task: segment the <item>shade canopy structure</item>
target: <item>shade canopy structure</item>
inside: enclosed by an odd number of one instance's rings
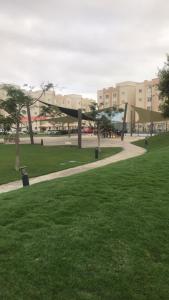
[[[73,123],[77,122],[77,119],[66,115],[64,116],[60,116],[53,118],[55,117],[49,118],[47,118],[46,121],[52,122],[52,121],[56,123],[63,123],[61,124],[66,123]],[[44,119],[43,121],[45,121]]]
[[[58,106],[59,110],[63,113],[75,119],[78,119],[78,110],[67,108],[65,108]],[[90,113],[82,113],[82,120],[93,121],[94,121],[94,120]]]
[[[63,120],[67,117],[70,117],[70,122],[72,121],[76,122],[78,118],[78,109],[75,109],[67,108],[59,106],[44,102],[40,100],[38,101],[49,107],[51,107],[55,108],[56,111],[58,111],[58,115],[57,120],[59,120],[59,117],[64,117]],[[98,115],[102,113],[106,113],[107,111],[118,112],[118,113],[123,111],[125,110],[121,109],[118,110],[114,107],[108,107],[110,108],[99,109],[95,111],[95,118],[93,115],[93,111],[84,113],[82,111],[81,116],[82,120],[90,121],[94,121],[97,119]],[[55,119],[56,121],[56,118],[52,118]]]
[[[76,109],[72,109],[63,107],[56,105],[50,104],[40,100],[38,101],[40,102],[47,106],[55,108],[57,111],[58,109],[58,114],[61,113],[60,117],[64,117],[68,116],[70,117],[70,121],[73,121],[74,118],[74,122],[76,122],[78,118],[78,110]],[[94,120],[90,112],[88,113],[82,113],[82,120],[93,121],[94,121]]]
[[[133,106],[132,107],[137,114],[138,114],[139,120],[138,119],[137,123],[144,123],[159,122],[163,122],[169,120],[169,119],[165,118],[162,113],[149,110],[144,109],[139,107]]]

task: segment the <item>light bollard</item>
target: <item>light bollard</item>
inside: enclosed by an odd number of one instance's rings
[[[145,147],[148,148],[148,138],[146,137],[144,141]]]
[[[99,148],[97,146],[95,149],[95,159],[98,159],[99,155]]]
[[[26,166],[22,166],[24,167],[20,167],[20,170],[22,178],[23,187],[29,186],[29,179],[28,174],[26,168]]]

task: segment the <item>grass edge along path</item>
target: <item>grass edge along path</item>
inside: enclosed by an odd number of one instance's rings
[[[108,157],[107,158],[86,164],[60,171],[37,177],[33,178],[30,179],[30,183],[31,185],[39,182],[42,182],[69,176],[80,173],[85,172],[92,169],[101,167],[110,164],[133,157],[141,155],[145,153],[144,149],[126,142],[123,142],[118,144],[123,146],[123,151],[115,155]],[[10,191],[18,189],[22,187],[22,185],[21,181],[17,181],[6,184],[0,186],[0,191],[1,193]]]
[[[43,175],[50,173],[59,171],[91,162],[95,161],[94,148],[86,148],[78,149],[78,147],[72,146],[47,146],[43,147],[39,145],[21,145],[21,165],[27,166],[28,172],[30,178]],[[21,178],[20,173],[14,170],[15,154],[15,145],[0,145],[0,184],[3,184],[20,179]],[[119,147],[109,147],[101,149],[100,160],[119,152],[123,149]]]

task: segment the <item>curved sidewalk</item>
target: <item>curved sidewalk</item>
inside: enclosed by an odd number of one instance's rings
[[[114,155],[107,158],[90,163],[72,168],[67,169],[60,171],[32,178],[29,179],[30,185],[36,184],[37,183],[51,180],[55,179],[69,176],[87,171],[93,169],[108,165],[109,164],[124,160],[135,157],[139,156],[145,153],[146,151],[145,149],[134,145],[124,141],[124,142],[119,141],[119,142],[114,145],[114,147],[122,147],[123,149],[122,151],[117,154]],[[5,184],[0,185],[0,193],[8,192],[22,188],[22,184],[21,180],[17,180],[19,181],[16,181]]]

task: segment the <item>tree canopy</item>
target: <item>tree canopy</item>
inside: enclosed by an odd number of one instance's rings
[[[19,170],[20,165],[20,161],[19,140],[19,129],[21,121],[22,113],[22,109],[32,102],[32,97],[29,97],[31,96],[25,94],[24,91],[19,88],[12,85],[4,85],[4,89],[6,92],[6,100],[0,99],[0,109],[1,109],[6,112],[6,115],[2,116],[1,119],[1,124],[3,124],[3,127],[6,128],[7,124],[11,126],[11,124],[15,124],[16,134],[15,141],[16,147],[16,151],[15,170]]]
[[[6,134],[11,128],[13,121],[11,117],[10,116],[6,116],[5,118],[5,116],[0,114],[0,127],[3,131],[3,134]]]
[[[158,75],[159,79],[159,83],[158,88],[160,92],[160,97],[163,101],[163,102],[160,106],[161,109],[165,117],[169,117],[169,53],[167,56],[167,61],[165,63],[163,68],[159,70]]]
[[[0,109],[4,110],[12,120],[14,125],[15,124],[20,123],[20,118],[21,120],[22,115],[21,111],[23,107],[25,107],[27,102],[30,103],[31,103],[32,99],[29,95],[25,95],[24,91],[12,85],[4,85],[4,87],[3,87],[6,92],[7,95],[5,100],[0,99]]]

